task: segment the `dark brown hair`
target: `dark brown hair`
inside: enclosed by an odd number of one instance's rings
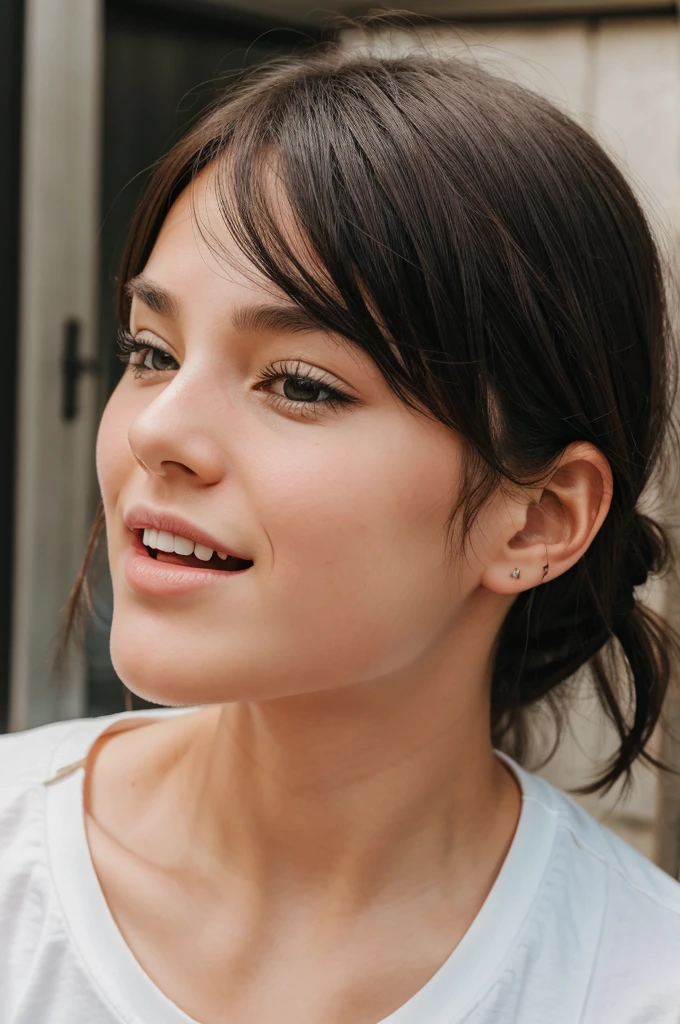
[[[504,623],[496,647],[490,726],[494,743],[522,759],[526,741],[525,711],[542,701],[559,717],[566,698],[563,682],[588,662],[599,701],[618,732],[619,749],[584,793],[630,778],[630,766],[639,757],[660,765],[645,748],[661,715],[675,636],[658,616],[635,600],[634,588],[670,566],[669,544],[662,528],[636,507],[658,463],[669,424],[674,370],[670,361],[669,324],[660,257],[643,213],[625,179],[593,137],[545,99],[484,69],[470,57],[440,57],[416,51],[402,56],[381,56],[323,43],[306,55],[279,58],[247,71],[159,163],[150,178],[131,227],[119,279],[119,319],[129,322],[128,280],[143,270],[165,216],[182,190],[209,163],[217,169],[222,216],[240,249],[265,276],[327,328],[368,352],[398,398],[460,432],[469,454],[462,497],[449,519],[464,535],[482,504],[503,481],[524,484],[542,479],[567,445],[582,440],[597,446],[611,465],[614,484],[611,509],[589,549],[570,571],[518,596]],[[314,258],[305,266],[280,227],[264,179],[273,158],[292,211]],[[75,614],[78,584],[67,615]],[[368,18],[349,23],[366,28]]]

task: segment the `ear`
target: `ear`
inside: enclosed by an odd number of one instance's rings
[[[488,589],[501,594],[518,593],[561,575],[574,565],[588,548],[609,511],[613,490],[612,474],[608,461],[596,447],[588,443],[579,442],[566,447],[544,485],[519,491],[515,497],[504,499],[504,515],[499,514],[495,524],[499,529],[494,532],[496,540],[480,582]],[[511,575],[514,569],[519,569],[519,577]]]

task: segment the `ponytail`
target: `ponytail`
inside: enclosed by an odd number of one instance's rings
[[[607,792],[620,777],[630,786],[632,765],[638,758],[657,768],[667,768],[645,749],[661,716],[671,677],[673,654],[680,655],[680,638],[667,622],[637,599],[636,590],[650,578],[662,578],[674,565],[670,540],[662,527],[647,516],[636,512],[626,534],[625,555],[618,573],[613,573],[607,543],[609,530],[604,528],[580,561],[568,573],[522,596],[521,606],[516,603],[504,623],[496,656],[492,695],[492,731],[494,743],[521,761],[527,758],[530,734],[525,711],[547,695],[561,727],[563,714],[555,687],[589,662],[597,700],[618,735],[619,747],[594,781],[575,790],[580,793]]]

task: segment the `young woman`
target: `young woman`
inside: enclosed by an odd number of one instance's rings
[[[659,256],[629,185],[592,138],[550,103],[465,61],[416,53],[390,58],[326,46],[252,71],[159,162],[134,219],[120,279],[120,347],[128,367],[102,416],[97,458],[115,603],[110,649],[116,670],[130,690],[168,708],[52,724],[1,738],[0,751],[0,1021],[9,1024],[673,1024],[680,1020],[680,885],[520,763],[530,708],[562,707],[568,678],[585,665],[621,742],[592,787],[609,787],[646,753],[669,679],[670,634],[633,591],[668,562],[664,532],[637,507],[662,453],[670,409],[668,330]]]

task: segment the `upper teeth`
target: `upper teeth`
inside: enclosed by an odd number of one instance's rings
[[[193,542],[187,538],[164,531],[147,528],[143,532],[143,542],[145,546],[169,553],[176,553],[182,555],[195,555],[199,560],[210,561],[215,551],[201,544]],[[218,556],[224,561],[227,557],[227,552],[217,551]]]

